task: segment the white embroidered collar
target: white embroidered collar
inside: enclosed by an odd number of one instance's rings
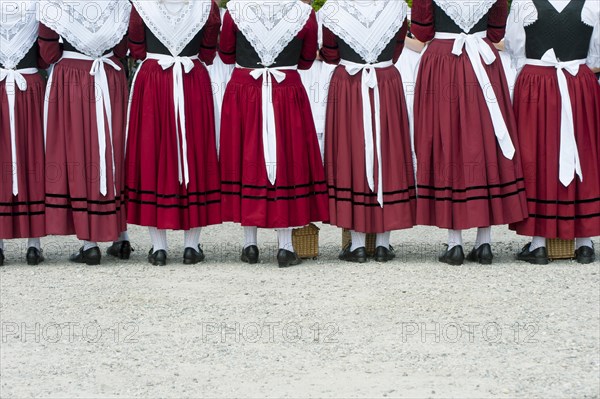
[[[98,57],[114,47],[119,43],[127,31],[130,16],[131,4],[126,0],[104,0],[95,2],[52,0],[40,0],[40,22],[52,29],[82,53],[91,57]]]
[[[263,66],[269,66],[273,64],[277,57],[303,28],[311,14],[313,8],[299,0],[286,0],[282,1],[264,0],[230,0],[227,5],[227,9],[238,28],[250,43],[260,57]]]
[[[210,14],[213,2],[212,0],[190,0],[186,1],[176,0],[132,0],[132,2],[147,26],[151,31],[170,52],[172,56],[178,56],[181,52],[205,25]]]
[[[38,23],[36,13],[37,1],[0,1],[0,66],[9,69],[14,69],[35,43],[38,33]]]
[[[471,29],[485,16],[497,0],[433,0],[465,33],[470,33]]]
[[[343,40],[368,63],[375,63],[381,53],[401,28],[407,14],[407,5],[404,1],[392,0],[371,0],[367,1],[355,0],[328,0],[320,11],[324,14],[323,25]]]

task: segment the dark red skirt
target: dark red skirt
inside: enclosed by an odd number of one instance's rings
[[[331,223],[340,227],[366,233],[381,233],[387,231],[410,228],[416,224],[416,197],[412,156],[407,111],[402,82],[399,72],[395,66],[376,70],[381,104],[381,142],[382,158],[379,163],[375,149],[375,192],[371,191],[368,185],[365,166],[365,148],[361,86],[361,73],[354,76],[349,75],[344,67],[338,67],[331,80],[326,118],[325,141],[325,154]],[[378,164],[382,169],[383,177],[384,207],[380,206],[377,200],[378,174]],[[375,146],[375,123],[372,116],[368,115],[373,121],[373,142]],[[374,110],[374,91],[371,89],[371,105]]]
[[[221,223],[220,182],[215,131],[213,99],[208,71],[200,61],[194,61],[194,68],[183,76],[185,103],[187,158],[189,169],[189,186],[179,182],[178,143],[173,91],[173,68],[163,70],[156,60],[145,60],[137,75],[132,95],[127,148],[127,171],[128,217],[129,223],[166,229],[183,230]],[[182,136],[179,130],[179,142]]]
[[[418,224],[451,229],[464,229],[506,224],[523,220],[527,214],[523,175],[518,150],[512,161],[504,157],[497,141],[485,98],[466,52],[457,57],[451,53],[454,40],[434,40],[430,44],[421,59],[415,91],[415,146],[417,157],[417,181],[418,187],[417,218]],[[486,68],[491,84],[497,98],[515,148],[519,148],[515,122],[507,83],[499,56],[492,44],[488,42],[498,59]]]
[[[228,85],[224,97],[221,128],[221,167],[223,204],[222,209],[223,220],[240,223],[245,226],[255,226],[265,228],[278,228],[303,226],[311,222],[325,221],[329,218],[324,170],[308,97],[297,71],[284,71],[286,78],[282,83],[273,82],[273,102],[277,135],[277,169],[275,186],[268,181],[264,157],[262,139],[262,79],[255,80],[248,71],[236,68]]]
[[[100,161],[95,104],[95,84],[90,72],[92,61],[63,59],[54,66],[53,82],[49,96],[48,123],[46,146],[46,215],[47,233],[53,235],[65,235],[76,234],[79,239],[100,242],[114,241],[122,231],[126,230],[126,212],[124,204],[124,163],[125,125],[128,93],[125,73],[106,65],[112,112],[112,146],[108,125],[106,127],[107,195],[100,194],[99,165]],[[111,174],[113,153],[115,162],[115,175]],[[120,65],[118,59],[113,56],[112,60]]]
[[[575,135],[582,169],[583,181],[577,176],[567,188],[559,180],[560,126],[561,100],[555,68],[526,65],[520,73],[515,87],[514,107],[518,125],[520,149],[525,177],[529,219],[509,226],[519,234],[551,238],[572,239],[578,237],[591,237],[600,235],[600,86],[596,77],[586,65],[581,66],[577,77],[566,73],[574,117]]]
[[[0,163],[1,167],[0,190],[0,239],[23,238],[34,238],[46,235],[45,220],[44,154],[43,115],[43,107],[45,87],[45,82],[39,74],[23,75],[27,83],[26,91],[15,90],[15,116],[18,182],[19,191],[17,196],[12,195],[12,168],[11,139],[8,100],[5,81],[0,82]]]

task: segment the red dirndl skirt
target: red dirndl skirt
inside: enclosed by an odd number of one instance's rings
[[[381,160],[377,159],[376,145],[374,151],[375,165],[374,169],[375,191],[371,191],[368,185],[365,164],[365,148],[361,86],[362,78],[360,73],[354,76],[349,75],[344,67],[339,66],[331,79],[326,117],[325,142],[325,159],[329,198],[330,220],[332,224],[344,228],[367,233],[381,233],[393,230],[404,229],[414,226],[416,221],[416,196],[408,117],[402,82],[398,69],[393,66],[376,70],[380,95],[381,112]],[[383,207],[377,202],[378,167],[382,167],[383,179]],[[371,115],[365,116],[373,120],[373,142],[375,146],[375,121]],[[374,91],[371,89],[371,105],[374,110]]]
[[[506,224],[523,220],[527,214],[525,189],[519,151],[511,161],[504,156],[497,141],[485,98],[466,52],[459,56],[452,55],[453,40],[433,39],[421,59],[415,91],[415,146],[417,158],[417,182],[418,186],[417,223],[451,229],[464,229]],[[497,61],[485,67],[514,145],[518,150],[518,141],[509,90],[498,53],[491,43],[485,39],[497,56]]]
[[[182,154],[180,146],[182,133],[180,128],[178,139],[174,105],[173,82],[173,68],[163,70],[156,60],[148,59],[141,66],[135,79],[131,102],[127,151],[127,172],[128,218],[129,223],[163,229],[183,230],[221,223],[220,182],[215,131],[213,97],[210,80],[206,67],[199,61],[194,59],[194,67],[183,75],[185,102],[187,154]],[[189,171],[189,185],[179,182],[178,153],[187,157]]]
[[[220,148],[223,204],[222,209],[223,220],[264,228],[281,228],[303,226],[311,222],[327,221],[329,217],[324,170],[308,97],[297,71],[283,71],[287,76],[281,83],[273,82],[273,103],[277,136],[277,162],[276,181],[273,186],[268,179],[263,150],[262,129],[262,79],[255,80],[246,69],[236,68],[226,89],[222,110],[221,135],[221,144]]]
[[[525,176],[529,218],[509,226],[521,235],[552,238],[571,239],[579,237],[591,237],[600,235],[600,86],[596,77],[587,66],[582,65],[575,77],[565,71],[572,105],[576,140],[582,169],[583,182],[577,175],[568,187],[564,187],[559,178],[561,96],[559,91],[556,69],[552,67],[526,65],[520,73],[515,87],[514,106],[519,132],[519,142]]]
[[[100,194],[99,166],[100,162],[96,115],[96,98],[94,77],[90,75],[91,61],[83,60],[63,59],[54,66],[52,87],[49,94],[48,119],[46,145],[46,222],[48,235],[65,235],[76,234],[79,239],[97,242],[106,242],[116,240],[120,233],[126,230],[126,210],[124,204],[124,164],[125,125],[128,93],[125,73],[105,65],[109,89],[112,114],[112,140],[106,125],[106,147],[107,195]],[[111,173],[114,154],[115,174]],[[117,57],[112,57],[113,62],[121,65]]]
[[[0,239],[23,238],[36,238],[46,235],[45,220],[44,147],[43,122],[43,109],[45,86],[45,81],[39,74],[29,75],[23,75],[27,83],[27,89],[23,92],[15,87],[15,117],[18,183],[19,192],[17,196],[12,195],[12,184],[13,180],[12,167],[11,139],[8,100],[5,81],[0,82],[0,163],[1,167],[0,190]]]

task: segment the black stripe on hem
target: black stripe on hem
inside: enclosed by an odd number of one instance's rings
[[[151,191],[144,190],[140,190],[128,187],[127,190],[136,194],[143,195],[150,195],[154,196],[158,198],[172,198],[181,199],[188,198],[191,196],[205,196],[215,194],[220,192],[220,189],[203,192],[191,192],[186,195],[172,194],[159,194],[155,192]]]
[[[121,206],[117,207],[114,211],[91,211],[86,208],[76,208],[69,205],[60,205],[50,204],[46,203],[46,207],[48,208],[69,209],[74,212],[84,212],[90,215],[98,215],[100,216],[116,214],[120,210]]]
[[[589,199],[581,200],[568,201],[550,200],[544,200],[528,198],[527,201],[530,202],[538,203],[543,204],[550,204],[571,205],[587,203],[591,203],[600,201],[600,198]]]
[[[233,55],[237,52],[235,50],[231,52],[226,52],[220,49],[219,48],[219,53],[226,55]]]
[[[328,189],[331,190],[343,192],[350,192],[352,196],[358,196],[377,197],[377,192],[369,193],[362,193],[353,191],[349,188],[340,188],[333,186],[328,185]],[[410,186],[409,188],[395,191],[387,191],[389,192],[384,191],[382,195],[392,195],[405,194],[415,190],[415,186]]]
[[[506,198],[512,196],[513,196],[525,191],[524,187],[517,190],[517,191],[509,193],[485,196],[480,196],[470,197],[463,199],[454,199],[450,197],[439,197],[422,195],[418,195],[418,199],[428,199],[438,201],[449,201],[457,203],[462,203],[470,201],[479,200],[485,200]]]
[[[597,214],[591,214],[572,216],[573,217],[565,216],[550,215],[530,214],[529,217],[530,218],[549,219],[568,220],[584,219],[600,217],[600,213],[595,213]]]
[[[25,201],[15,202],[11,202],[3,203],[5,202],[0,202],[0,207],[22,206],[27,205],[29,206],[34,205],[41,205],[45,203],[45,202],[46,201],[43,200],[39,201]]]
[[[38,211],[36,212],[18,212],[0,213],[0,217],[4,217],[23,216],[35,216],[44,215],[46,211]]]
[[[303,188],[320,185],[324,185],[327,183],[324,181],[320,181],[309,183],[300,184],[292,186],[282,186],[270,187],[266,186],[248,185],[244,185],[240,182],[228,181],[224,181],[220,184],[225,185],[232,185],[241,186],[242,189],[265,189],[270,191],[283,190],[290,190],[299,188]]]
[[[213,204],[220,203],[220,200],[214,200],[199,202],[201,201],[191,202],[185,205],[179,204],[159,204],[155,202],[130,199],[129,202],[141,205],[150,205],[159,208],[177,208],[184,209],[188,208],[192,206],[205,206]]]
[[[144,44],[147,42],[144,40],[140,42],[136,41],[135,41],[130,38],[128,38],[128,41],[133,44],[140,45]]]
[[[255,196],[243,195],[240,193],[226,191],[222,191],[222,195],[229,195],[241,197],[241,199],[264,200],[273,202],[281,200],[293,200],[305,198],[313,196],[322,195],[328,195],[327,191],[323,191],[313,192],[309,193],[300,195],[283,197],[279,196],[275,198],[273,198],[262,196]]]
[[[421,185],[417,185],[417,189],[425,189],[437,191],[451,191],[455,193],[459,193],[466,192],[472,190],[488,189],[499,188],[503,188],[512,185],[514,185],[520,182],[524,182],[524,178],[520,178],[511,182],[494,185],[480,186],[476,186],[470,187],[463,189],[454,189],[451,187],[440,187]]]
[[[66,200],[70,202],[85,202],[89,204],[100,205],[109,205],[114,204],[118,202],[122,202],[126,199],[124,193],[121,193],[121,195],[113,200],[107,200],[103,201],[97,200],[91,200],[84,198],[73,198],[68,195],[58,194],[51,194],[47,193],[46,196],[48,198],[58,198]]]
[[[376,207],[382,206],[377,202],[373,203],[367,203],[355,201],[351,199],[342,198],[338,198],[333,196],[329,196],[329,198],[334,200],[337,202],[351,202],[353,206]],[[411,196],[407,199],[398,200],[392,201],[384,201],[383,206],[388,206],[403,203],[407,203],[415,200],[418,196]]]

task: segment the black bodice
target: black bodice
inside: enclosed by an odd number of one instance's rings
[[[446,13],[442,8],[440,8],[434,1],[434,21],[435,31],[437,32],[454,33],[458,34],[463,33],[467,33],[462,30]],[[478,32],[486,31],[488,23],[488,14],[484,15],[470,31],[470,34]]]
[[[547,0],[532,0],[538,12],[538,20],[525,28],[526,40],[526,58],[539,59],[552,47],[559,61],[568,61],[588,58],[587,57],[593,32],[593,27],[587,25],[582,22],[581,18],[584,1],[580,0],[572,0],[560,14]]]
[[[346,60],[356,63],[363,64],[368,63],[359,54],[342,39],[339,37],[337,37],[337,41],[339,48],[340,58]],[[396,46],[396,34],[393,39],[388,43],[382,52],[378,57],[377,62],[383,62],[393,60],[395,50]]]
[[[25,55],[17,65],[15,69],[38,68],[38,46],[36,42]],[[0,67],[5,68],[4,64],[0,64]]]
[[[80,53],[82,52],[79,50],[71,44],[63,37],[63,41],[62,48],[63,46],[63,51],[70,51]],[[105,55],[106,55],[112,51],[114,50],[112,48],[107,50],[102,54]]]
[[[261,60],[258,54],[244,35],[238,30],[236,37],[236,63],[246,68],[262,68]],[[301,56],[303,44],[303,40],[295,37],[284,49],[277,57],[272,67],[293,66],[298,64]]]
[[[146,51],[149,53],[154,53],[166,55],[172,55],[168,49],[164,45],[152,32],[146,25],[145,28]],[[204,29],[202,29],[193,38],[178,55],[185,57],[190,57],[198,55],[200,50],[203,36]]]

